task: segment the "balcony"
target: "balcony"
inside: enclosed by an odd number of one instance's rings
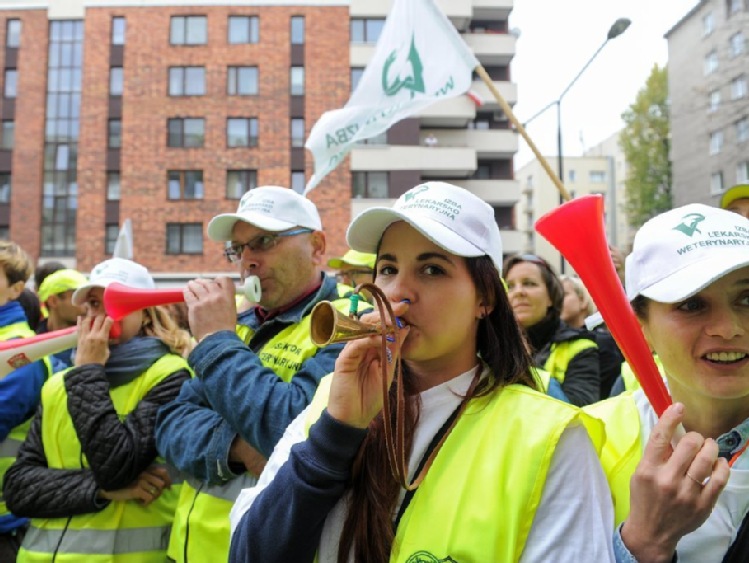
[[[514,0],[472,0],[473,13],[472,16],[474,19],[489,20],[504,20],[508,19],[513,8]]]
[[[350,168],[352,172],[361,171],[419,170],[426,176],[463,177],[473,174],[477,167],[476,150],[464,146],[452,147],[390,146],[373,147],[357,148],[351,151],[351,163]]]
[[[511,129],[493,129],[484,130],[462,129],[436,129],[420,132],[421,144],[426,144],[425,139],[432,134],[437,140],[436,149],[447,147],[469,147],[475,150],[478,158],[511,158],[518,150],[517,134]]]
[[[494,98],[487,85],[481,79],[473,81],[471,88],[483,101],[482,110],[486,110],[499,109],[499,105]],[[499,92],[508,104],[512,107],[517,101],[517,87],[514,83],[506,81],[493,81],[494,86]]]
[[[436,0],[436,4],[440,9],[453,23],[457,29],[462,30],[467,28],[468,24],[474,16],[475,11],[472,0]],[[373,18],[386,17],[392,6],[392,0],[350,0],[349,9],[350,18]],[[483,0],[487,4],[495,4],[494,0]],[[502,0],[503,3],[507,0]]]
[[[422,127],[466,127],[469,122],[474,120],[476,115],[476,105],[466,96],[456,96],[435,103],[420,112],[417,116],[420,118]]]
[[[464,188],[473,193],[488,203],[494,206],[507,206],[516,204],[520,199],[520,184],[518,180],[512,179],[489,179],[487,180],[454,180],[454,184]]]
[[[516,51],[516,36],[505,33],[467,33],[462,36],[469,47],[484,66],[490,66],[509,65]]]
[[[524,250],[526,238],[526,234],[523,232],[515,230],[500,230],[504,255],[508,255],[517,254],[523,252]]]

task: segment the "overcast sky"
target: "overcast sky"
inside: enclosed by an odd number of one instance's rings
[[[518,85],[518,102],[513,109],[521,124],[558,97],[564,89],[603,42],[611,25],[621,16],[633,21],[625,33],[609,42],[591,65],[565,96],[562,102],[563,155],[580,156],[584,149],[595,145],[622,127],[621,115],[634,100],[638,91],[644,84],[654,64],[664,65],[667,61],[667,43],[663,35],[697,4],[697,0],[516,0],[510,19],[510,27],[520,31],[515,57],[511,66],[511,79]],[[527,126],[527,131],[544,156],[557,155],[556,133],[557,129],[556,110],[553,106]],[[515,162],[516,169],[534,158],[525,141],[519,138],[519,149]]]

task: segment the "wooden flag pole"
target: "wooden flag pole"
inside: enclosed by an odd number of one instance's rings
[[[568,201],[572,199],[569,193],[566,189],[556,173],[553,171],[548,162],[538,149],[522,125],[517,119],[509,105],[497,89],[483,66],[479,65],[475,70],[482,80],[487,86],[502,110],[526,142],[538,160],[542,167],[555,185],[564,201]]]

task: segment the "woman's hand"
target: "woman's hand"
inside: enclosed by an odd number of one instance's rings
[[[75,366],[81,366],[87,364],[97,364],[104,365],[108,359],[110,354],[109,345],[109,341],[110,331],[114,322],[109,316],[102,315],[91,317],[78,317],[78,342],[75,354]]]
[[[687,433],[673,450],[671,445],[676,429],[683,419],[684,406],[678,403],[668,408],[653,429],[640,462],[631,480],[630,489],[630,514],[621,531],[622,539],[629,550],[640,563],[665,561],[670,562],[679,540],[685,535],[697,529],[710,515],[720,494],[728,481],[730,471],[726,460],[718,457],[718,447],[715,441],[694,432]]]
[[[327,408],[330,415],[340,422],[359,428],[366,428],[382,408],[382,365],[386,363],[388,388],[394,375],[394,364],[388,361],[388,357],[382,357],[381,343],[382,337],[377,335],[351,341],[347,344],[337,359]],[[377,325],[381,324],[380,314],[376,311],[362,316],[360,320],[365,323]],[[399,316],[404,314],[409,306],[405,303],[391,304],[395,315]],[[388,356],[394,359],[397,346],[392,336],[387,344]],[[409,332],[409,326],[398,330],[399,345],[403,343]]]
[[[125,488],[112,491],[100,490],[98,494],[101,498],[112,501],[122,501],[135,500],[146,506],[150,504],[160,496],[163,490],[171,487],[171,480],[167,470],[164,466],[158,465],[152,465],[143,471],[134,482]]]

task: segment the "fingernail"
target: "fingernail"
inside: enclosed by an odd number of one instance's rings
[[[673,406],[674,412],[677,414],[682,414],[684,411],[684,405],[680,403],[675,403]]]
[[[398,327],[399,328],[403,328],[404,326],[404,325],[400,317],[396,317],[396,324]]]

